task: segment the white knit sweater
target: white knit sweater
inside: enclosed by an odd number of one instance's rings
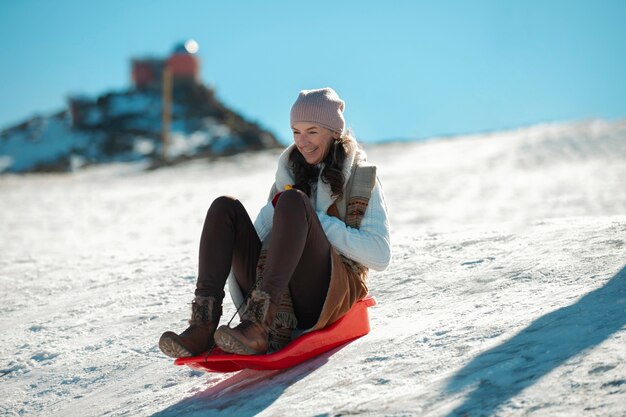
[[[343,221],[327,214],[327,210],[334,203],[329,185],[318,179],[316,186],[312,187],[311,200],[328,240],[337,251],[347,257],[369,268],[380,271],[384,270],[389,265],[391,258],[390,231],[387,208],[385,202],[381,185],[378,178],[359,229],[348,227]],[[281,155],[279,159],[275,185],[278,191],[285,190],[285,185],[293,185],[295,181],[289,165],[289,156],[295,145],[291,144]],[[271,231],[273,222],[274,208],[270,200],[266,205],[262,207],[254,223],[255,228],[261,240],[265,240]],[[343,185],[347,184],[351,171],[352,165],[357,158],[365,159],[365,152],[356,148],[346,156],[343,170],[345,181]]]

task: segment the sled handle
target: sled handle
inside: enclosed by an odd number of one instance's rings
[[[364,302],[366,307],[371,307],[377,305],[377,301],[375,297],[371,294],[369,293],[359,302]]]

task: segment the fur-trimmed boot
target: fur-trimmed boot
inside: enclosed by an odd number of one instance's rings
[[[175,358],[187,357],[199,355],[211,348],[214,344],[214,334],[220,319],[222,312],[222,307],[215,297],[202,297],[196,296],[192,304],[192,314],[189,322],[190,326],[179,335],[171,331],[167,331],[163,333],[159,341],[159,347],[162,352],[168,356]]]
[[[248,300],[246,309],[242,316],[242,322],[233,329],[224,325],[219,327],[215,334],[215,342],[218,347],[227,352],[244,355],[266,354],[268,347],[268,340],[270,327],[277,313],[278,306],[271,302],[269,294],[266,292],[258,290],[254,290]]]

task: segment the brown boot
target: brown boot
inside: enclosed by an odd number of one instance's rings
[[[214,334],[220,319],[222,312],[222,305],[213,297],[196,297],[192,304],[192,316],[189,322],[190,326],[179,335],[171,331],[167,331],[163,333],[159,341],[159,347],[163,353],[170,357],[177,358],[195,356],[200,354],[211,348],[214,344]]]
[[[227,352],[244,355],[265,354],[268,349],[268,343],[269,329],[276,315],[277,310],[277,306],[271,302],[269,294],[263,291],[258,290],[254,290],[248,300],[246,310],[242,316],[242,320],[240,324],[234,328],[230,328],[227,326],[220,326],[215,333],[215,342],[218,347]]]

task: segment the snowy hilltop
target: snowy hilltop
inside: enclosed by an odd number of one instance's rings
[[[196,277],[198,243],[204,216],[211,201],[220,194],[236,195],[254,216],[266,198],[280,150],[238,155],[209,164],[197,160],[149,172],[141,162],[87,168],[76,173],[0,177],[0,283],[2,287],[0,359],[0,414],[48,416],[292,416],[364,415],[369,416],[626,416],[626,121],[591,121],[565,124],[546,124],[515,130],[414,143],[394,143],[366,147],[370,162],[377,165],[390,210],[394,259],[386,272],[370,274],[369,287],[379,304],[370,310],[372,331],[364,337],[296,367],[282,371],[244,371],[228,374],[210,374],[176,366],[158,350],[157,341],[163,330],[185,328]],[[235,308],[227,301],[224,316],[230,318]]]
[[[189,41],[176,47],[170,56],[162,59],[154,58],[132,59],[131,71],[133,85],[127,89],[106,92],[94,98],[81,96],[69,97],[67,109],[48,116],[37,116],[0,131],[0,172],[32,172],[73,171],[82,166],[109,162],[146,160],[159,163],[164,157],[170,163],[193,158],[227,155],[245,151],[275,148],[280,146],[273,134],[224,105],[216,96],[215,91],[200,82],[199,58],[189,51]],[[164,129],[169,137],[167,149],[163,149],[162,138]]]

